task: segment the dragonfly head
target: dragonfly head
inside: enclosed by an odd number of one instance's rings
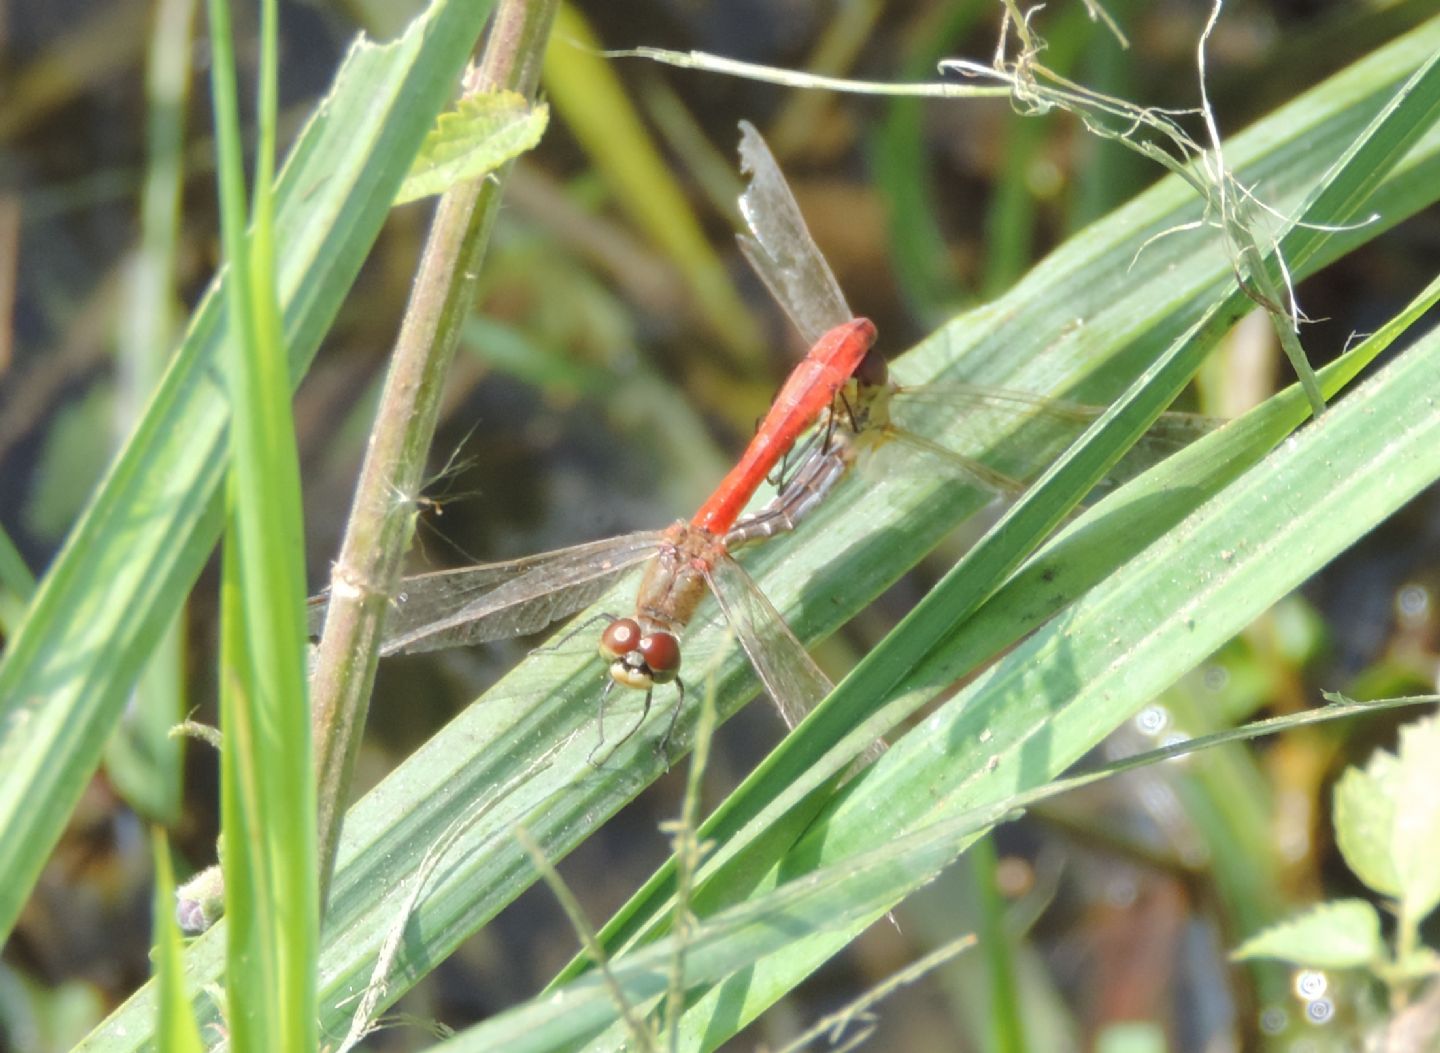
[[[621,618],[611,623],[602,634],[598,651],[610,664],[610,675],[614,681],[631,688],[649,690],[653,685],[672,682],[677,678],[681,660],[679,641],[674,634],[663,630],[646,634],[633,618]]]
[[[862,387],[879,388],[888,385],[888,366],[882,353],[872,345],[861,360],[853,374],[857,382]]]

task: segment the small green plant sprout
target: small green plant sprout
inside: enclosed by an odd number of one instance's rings
[[[440,115],[435,126],[427,136],[395,200],[396,205],[443,193],[453,185],[491,173],[537,144],[548,122],[548,107],[542,103],[532,105],[521,93],[504,91],[476,93],[462,97],[453,110]]]
[[[1402,728],[1396,753],[1378,749],[1364,768],[1347,768],[1334,789],[1334,820],[1337,844],[1348,866],[1370,889],[1389,900],[1396,920],[1391,942],[1383,938],[1380,913],[1369,901],[1357,898],[1327,901],[1300,916],[1264,930],[1243,943],[1233,954],[1235,959],[1275,958],[1311,969],[1363,968],[1387,987],[1391,1018],[1398,1018],[1408,1006],[1434,995],[1440,971],[1440,953],[1421,942],[1421,925],[1440,903],[1440,780],[1435,769],[1440,756],[1440,717],[1433,715]]]

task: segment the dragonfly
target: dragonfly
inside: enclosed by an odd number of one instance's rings
[[[892,425],[888,405],[904,390],[889,382],[884,359],[874,351],[875,325],[851,312],[764,140],[748,122],[741,122],[741,166],[750,179],[739,204],[750,233],[738,235],[741,249],[812,348],[794,369],[740,460],[691,520],[679,520],[664,530],[636,532],[519,559],[407,577],[401,582],[387,615],[381,657],[467,646],[534,633],[597,602],[623,574],[646,562],[632,617],[608,618],[597,647],[610,674],[600,699],[598,748],[604,741],[604,705],[615,685],[645,691],[641,715],[626,738],[646,721],[656,686],[675,682],[679,695],[666,744],[684,701],[679,638],[707,591],[711,593],[788,727],[792,727],[829,692],[830,684],[785,622],[730,551],[792,528],[836,486],[866,446],[894,436],[954,460],[972,480],[992,491],[1018,494],[1024,484]],[[746,518],[740,514],[764,480],[808,431],[816,443],[770,504]],[[325,601],[312,602],[312,632],[323,625]],[[1003,396],[1032,406],[1045,402],[1037,397],[1011,393]]]
[[[1097,419],[1104,409],[1018,391],[939,382],[909,388],[892,382],[884,357],[872,346],[820,424],[795,467],[782,479],[774,499],[760,510],[739,520],[726,539],[730,549],[792,530],[826,499],[862,457],[893,441],[919,452],[957,478],[1001,497],[1016,498],[1027,488],[1025,483],[901,426],[894,418],[895,406],[942,403],[949,411],[998,410],[1010,417],[1040,417],[1075,432]],[[780,168],[760,133],[749,122],[741,121],[740,168],[750,179],[739,204],[748,232],[736,235],[743,255],[803,338],[811,340],[852,314],[836,278],[809,231],[798,204]],[[1179,448],[1222,423],[1196,414],[1164,413],[1142,440],[1134,462],[1141,463]]]
[[[876,340],[876,327],[868,319],[849,316],[817,335],[810,350],[790,374],[740,459],[691,519],[677,521],[664,530],[637,532],[512,561],[437,572],[403,579],[388,613],[380,651],[381,657],[477,644],[532,633],[595,602],[621,574],[646,561],[632,616],[609,618],[597,645],[610,673],[599,707],[601,744],[605,701],[616,685],[646,692],[637,729],[648,716],[655,686],[674,682],[680,695],[674,712],[677,718],[684,701],[679,638],[707,591],[713,594],[764,685],[790,727],[828,692],[830,683],[742,567],[729,555],[726,537],[761,484],[799,439],[829,408]],[[322,629],[326,605],[322,597],[311,604],[311,631]]]

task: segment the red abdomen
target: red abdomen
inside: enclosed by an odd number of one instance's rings
[[[719,536],[727,532],[768,473],[829,405],[853,373],[875,340],[876,328],[868,319],[856,318],[825,333],[787,379],[744,454],[691,521],[693,526]]]

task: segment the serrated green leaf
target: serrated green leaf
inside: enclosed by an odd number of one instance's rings
[[[1334,790],[1334,809],[1337,844],[1349,867],[1372,889],[1384,895],[1398,896],[1400,888],[1391,853],[1390,836],[1394,819],[1394,793],[1398,778],[1398,767],[1394,755],[1378,750],[1364,769],[1351,767],[1343,774]]]
[[[484,176],[537,145],[548,123],[549,107],[542,102],[531,107],[523,96],[513,92],[496,92],[461,98],[456,110],[440,115],[436,126],[427,136],[394,201],[397,205],[443,193],[453,185]]]
[[[1440,904],[1440,780],[1436,767],[1440,760],[1440,719],[1432,716],[1401,729],[1398,770],[1396,774],[1393,835],[1393,865],[1398,881],[1403,916],[1410,925],[1417,925]]]
[[[1440,720],[1431,717],[1406,727],[1401,731],[1398,755],[1378,749],[1363,769],[1353,767],[1345,772],[1335,787],[1335,821],[1337,842],[1349,866],[1371,889],[1400,900],[1402,913],[1410,924],[1417,924],[1440,904],[1440,784],[1435,777],[1435,763],[1440,754]]]
[[[1309,967],[1330,968],[1361,967],[1378,961],[1385,951],[1380,932],[1380,920],[1374,908],[1365,900],[1349,899],[1325,903],[1302,915],[1269,928],[1246,941],[1231,954],[1234,959],[1276,958]]]

